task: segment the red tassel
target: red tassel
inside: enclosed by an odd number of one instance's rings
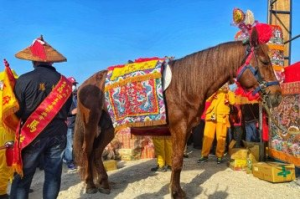
[[[13,160],[13,148],[12,147],[8,147],[7,149],[6,147],[6,160],[7,166],[12,166]]]

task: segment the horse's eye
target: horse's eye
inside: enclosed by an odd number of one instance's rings
[[[260,62],[264,64],[265,65],[269,65],[270,63],[270,59],[267,57],[264,56],[259,58]]]
[[[267,59],[262,59],[261,62],[265,65],[269,65],[270,61]]]

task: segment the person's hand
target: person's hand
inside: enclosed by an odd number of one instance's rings
[[[5,143],[5,147],[8,148],[12,148],[14,144],[14,142],[13,141],[9,141]]]
[[[76,115],[77,113],[77,108],[74,108],[71,112],[72,115]]]
[[[227,105],[229,104],[229,100],[225,99],[224,104]]]

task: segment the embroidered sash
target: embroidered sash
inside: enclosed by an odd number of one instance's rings
[[[47,126],[53,119],[63,106],[70,96],[72,92],[72,87],[70,82],[62,75],[61,78],[57,84],[50,93],[37,108],[28,118],[21,128],[20,122],[17,130],[15,143],[14,145],[14,149],[13,166],[16,172],[22,176],[23,176],[22,165],[21,151],[33,141]]]

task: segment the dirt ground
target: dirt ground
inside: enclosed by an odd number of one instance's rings
[[[291,182],[281,183],[270,183],[256,178],[251,174],[247,174],[243,171],[234,171],[227,167],[226,162],[217,166],[215,157],[211,155],[208,162],[200,164],[196,163],[200,155],[200,150],[194,149],[190,147],[188,151],[191,152],[188,158],[184,159],[184,163],[183,170],[181,174],[181,186],[186,192],[187,198],[192,199],[226,199],[236,199],[245,198],[253,199],[257,198],[264,199],[295,199],[300,197],[300,187],[299,180]],[[91,194],[85,194],[82,181],[81,182],[77,171],[70,171],[64,167],[62,178],[61,190],[58,197],[60,199],[127,199],[158,199],[171,198],[169,192],[169,184],[171,172],[156,173],[149,170],[156,165],[155,159],[149,159],[147,160],[140,160],[127,162],[121,161],[118,162],[118,170],[108,172],[109,178],[112,188],[111,193],[107,195],[101,193]],[[43,171],[37,171],[34,178],[32,185],[34,192],[30,194],[29,199],[38,199],[42,198],[43,175]]]

